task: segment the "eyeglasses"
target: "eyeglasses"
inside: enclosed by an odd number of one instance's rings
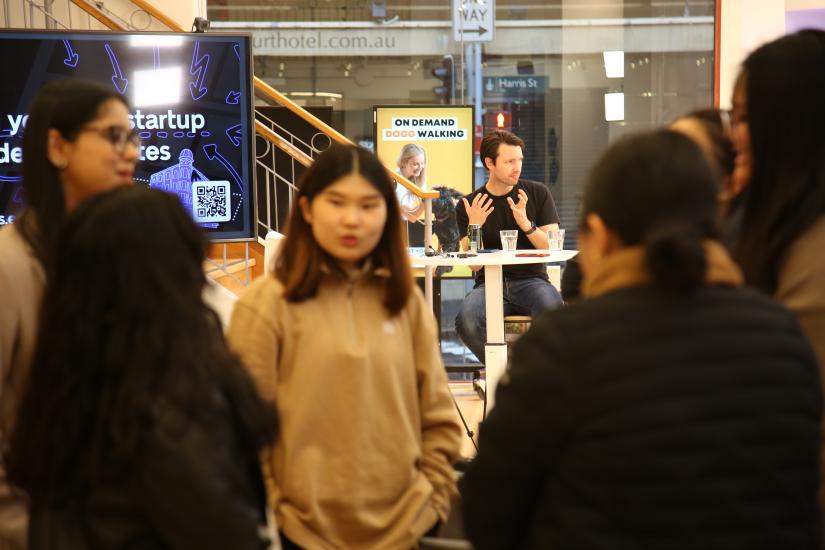
[[[131,129],[128,130],[121,126],[115,125],[102,128],[88,127],[79,131],[82,132],[94,132],[100,135],[101,137],[110,142],[115,152],[121,154],[125,152],[127,144],[130,144],[139,150],[141,141],[137,129]]]

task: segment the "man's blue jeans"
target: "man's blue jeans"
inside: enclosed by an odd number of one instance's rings
[[[504,316],[513,315],[526,315],[535,316],[543,310],[555,308],[562,304],[562,299],[556,288],[547,280],[537,277],[532,278],[509,280],[505,278],[503,288],[504,305],[503,312]],[[485,288],[483,283],[471,290],[464,299],[456,318],[456,329],[459,336],[466,346],[475,354],[479,361],[483,363],[485,358],[486,328],[486,313]]]

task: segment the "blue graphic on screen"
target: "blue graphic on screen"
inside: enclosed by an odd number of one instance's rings
[[[63,61],[64,64],[69,67],[74,68],[77,66],[79,59],[79,55],[73,51],[69,40],[63,40],[63,42],[67,52],[67,57]]]
[[[119,64],[110,44],[104,44],[104,48],[109,58],[113,71],[111,81],[119,93],[124,94],[128,85],[128,80],[123,77]]]
[[[131,106],[130,121],[141,137],[140,157],[135,176],[135,182],[176,194],[195,221],[205,228],[214,240],[252,239],[255,230],[253,189],[254,135],[249,35],[206,34],[62,32],[0,30],[0,56],[5,64],[0,82],[0,224],[10,223],[23,205],[21,182],[22,142],[27,110],[36,91],[46,81],[71,77],[93,80],[122,94]]]
[[[202,98],[209,90],[203,86],[210,59],[209,54],[199,55],[200,43],[196,41],[190,69],[190,74],[196,79],[190,83],[189,87],[192,97],[192,99],[196,101]]]

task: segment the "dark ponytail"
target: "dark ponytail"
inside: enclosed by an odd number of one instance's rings
[[[703,236],[696,228],[688,224],[675,222],[663,224],[653,227],[645,234],[643,243],[648,268],[656,285],[671,290],[686,291],[700,286],[704,278],[707,263],[702,242]]]

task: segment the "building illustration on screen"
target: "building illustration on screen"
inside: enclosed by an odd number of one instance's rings
[[[193,161],[194,155],[190,149],[185,148],[180,152],[179,159],[179,163],[171,166],[153,174],[150,177],[150,187],[173,193],[178,195],[185,209],[190,212],[192,211],[192,181],[203,181],[208,179],[193,165]],[[194,173],[197,179],[193,179]]]

